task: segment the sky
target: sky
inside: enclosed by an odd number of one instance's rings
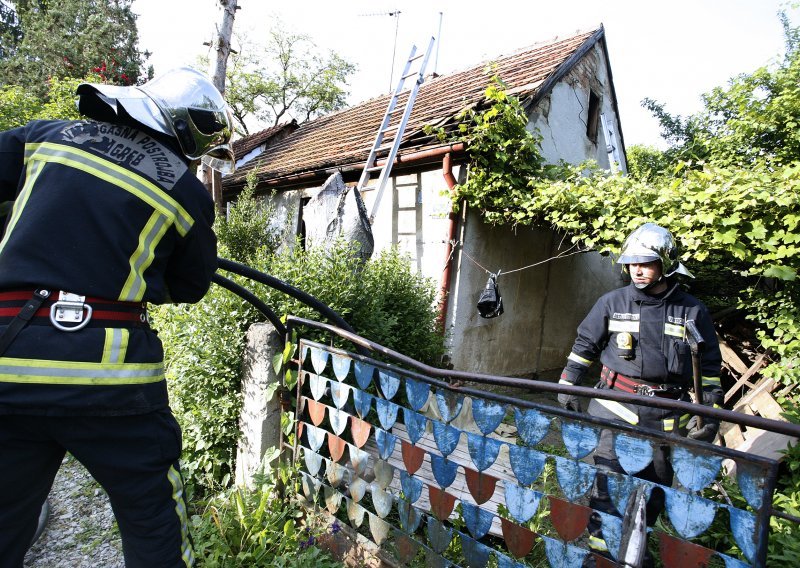
[[[266,0],[240,0],[233,31],[258,42],[273,26],[310,36],[321,50],[332,50],[359,67],[348,84],[350,105],[392,91],[413,44],[424,51],[431,36],[438,38],[427,70],[443,74],[467,68],[539,42],[604,26],[625,143],[665,147],[657,121],[640,103],[646,96],[664,103],[668,112],[684,116],[703,109],[701,95],[728,83],[730,77],[781,61],[785,46],[778,11],[785,6],[793,24],[800,24],[800,9],[787,7],[786,0],[526,0],[481,1],[473,0],[363,0],[270,2]],[[221,18],[218,0],[133,0],[132,9],[138,15],[139,47],[153,53],[149,61],[158,73],[183,64],[195,64],[198,56],[209,53],[203,43],[209,40]]]

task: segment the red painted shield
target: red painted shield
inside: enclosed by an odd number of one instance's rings
[[[506,518],[501,518],[502,531],[506,546],[511,554],[517,558],[523,558],[530,552],[537,538],[537,534],[530,530],[514,523]]]
[[[398,554],[398,559],[402,565],[405,565],[415,558],[421,546],[414,540],[398,531],[395,531],[395,543]]]
[[[559,535],[565,541],[572,541],[579,537],[585,530],[592,512],[591,508],[585,506],[572,503],[550,496],[550,502],[551,510],[550,514],[551,520]]]
[[[330,433],[328,433],[328,447],[330,452],[331,458],[335,462],[339,462],[343,455],[346,444],[345,440]]]
[[[354,444],[357,448],[361,448],[367,442],[371,429],[371,425],[367,422],[360,419],[354,416],[351,416],[351,433]]]
[[[665,533],[659,532],[659,546],[661,558],[665,568],[697,568],[706,567],[714,551],[690,542],[673,537]]]
[[[595,568],[621,568],[621,565],[608,558],[601,556],[597,554],[591,554],[595,562]]]
[[[433,486],[428,485],[431,509],[438,520],[443,521],[450,517],[454,508],[455,496]]]
[[[468,468],[464,468],[467,485],[472,496],[478,505],[482,504],[489,500],[494,493],[496,484],[498,480],[494,477]]]
[[[402,449],[402,453],[404,464],[408,473],[413,475],[422,465],[426,453],[422,448],[415,446],[403,440],[401,442]]]
[[[312,422],[315,426],[319,426],[322,422],[325,416],[326,406],[312,399],[305,398],[309,416]]]

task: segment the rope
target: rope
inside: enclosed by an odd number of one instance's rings
[[[522,267],[502,272],[505,275],[529,269],[560,258],[563,258],[577,254],[583,253],[592,250],[587,248],[573,251],[577,244],[573,244],[575,245],[553,257]],[[495,274],[498,278],[500,274],[499,269],[496,274],[483,266],[471,256],[462,248],[461,253],[477,266],[483,270],[488,274]],[[456,242],[456,244],[462,244],[464,243]],[[455,250],[455,245],[452,249]]]

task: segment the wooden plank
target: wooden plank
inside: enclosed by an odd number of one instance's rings
[[[743,385],[753,386],[749,381],[753,375],[755,375],[762,367],[766,359],[767,355],[763,352],[756,360],[752,366],[747,370],[735,384],[725,395],[724,399],[724,403],[727,403],[730,399]]]
[[[757,395],[750,403],[750,407],[754,409],[760,416],[776,420],[785,420],[782,416],[783,409],[773,398],[770,393],[765,390],[760,390]]]
[[[740,411],[744,406],[749,406],[751,401],[755,399],[761,391],[771,392],[776,388],[776,382],[771,378],[766,378],[759,381],[755,389],[737,402],[733,409],[735,411]]]
[[[723,361],[730,367],[740,375],[744,374],[748,371],[748,367],[722,338],[718,336],[720,350],[721,350]]]
[[[745,441],[741,428],[738,425],[729,423],[722,423],[720,430],[720,434],[724,441],[726,447],[732,448],[736,448]]]

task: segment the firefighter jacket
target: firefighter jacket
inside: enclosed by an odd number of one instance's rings
[[[56,295],[60,290],[130,307],[144,303],[195,302],[205,296],[216,268],[216,238],[212,230],[214,209],[211,197],[167,137],[157,137],[132,127],[86,120],[82,121],[34,121],[25,126],[0,133],[0,204],[13,202],[0,243],[0,299],[0,312],[9,316],[13,293],[45,289]],[[143,413],[167,407],[162,344],[143,318],[142,325],[116,325],[99,317],[78,331],[66,332],[52,326],[46,317],[33,318],[0,357],[0,413],[115,415]]]
[[[721,357],[719,345],[710,315],[706,307],[697,299],[680,289],[677,283],[672,283],[663,295],[651,296],[631,285],[607,293],[599,299],[578,328],[578,334],[561,377],[562,382],[580,384],[592,363],[599,359],[603,366],[620,375],[646,383],[673,385],[689,390],[693,382],[692,364],[690,347],[685,338],[685,322],[693,319],[705,342],[701,360],[702,384],[709,404],[716,404],[721,393],[720,377]]]

